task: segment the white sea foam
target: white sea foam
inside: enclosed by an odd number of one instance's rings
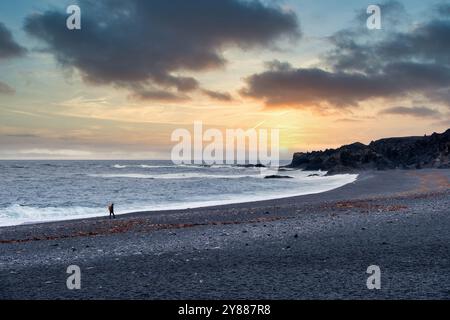
[[[145,174],[135,173],[126,173],[122,174],[89,174],[88,176],[92,177],[107,178],[123,178],[142,179],[153,179],[155,178],[154,175]]]
[[[233,175],[207,174],[194,172],[192,173],[180,173],[154,174],[129,173],[117,174],[89,174],[88,176],[94,177],[107,178],[120,178],[143,179],[191,179],[195,178],[216,179],[226,179],[249,178],[254,177],[258,178],[259,176],[257,174],[251,175]]]
[[[170,210],[193,208],[236,203],[241,203],[283,198],[302,195],[319,193],[331,190],[353,182],[357,179],[357,174],[346,174],[331,176],[325,176],[313,177],[307,177],[308,173],[300,171],[296,171],[296,179],[288,179],[298,181],[290,191],[276,189],[271,191],[257,192],[250,194],[216,195],[200,199],[200,198],[182,202],[138,203],[124,204],[126,203],[116,204],[116,210],[117,214],[123,214],[128,212]],[[14,225],[55,221],[90,218],[107,215],[106,207],[96,207],[98,208],[76,206],[72,207],[47,207],[43,208],[31,206],[24,206],[15,204],[4,208],[0,208],[0,226],[10,226]],[[292,175],[293,171],[288,173]]]
[[[202,178],[207,179],[231,179],[254,178],[263,178],[266,176],[275,175],[288,176],[294,178],[308,179],[311,172],[306,172],[301,170],[289,169],[284,169],[286,172],[271,168],[265,168],[243,167],[224,165],[215,165],[207,172],[191,172],[169,173],[143,173],[139,172],[123,173],[112,173],[88,174],[88,176],[100,178],[118,178],[141,179],[167,179],[171,180],[182,179],[198,179]],[[316,171],[314,178],[322,177],[325,176],[326,172]],[[210,171],[214,169],[220,169],[222,168],[226,168],[233,171],[221,172],[220,170]],[[248,174],[243,174],[245,172]]]
[[[157,165],[137,164],[116,164],[112,166],[112,167],[116,169],[135,168],[172,168],[170,169],[177,168],[190,168],[188,167],[195,168],[205,168],[216,167],[214,164],[214,166],[200,165],[182,165],[184,164],[178,165]],[[218,167],[216,168],[223,167],[231,167],[229,166],[216,166]]]
[[[0,226],[9,226],[23,224],[37,223],[55,221],[77,219],[99,216],[103,214],[106,210],[106,208],[69,207],[53,207],[41,208],[29,206],[24,206],[15,204],[8,207],[0,209]]]
[[[118,169],[133,168],[174,168],[177,166],[163,165],[155,165],[137,164],[128,164],[126,165],[116,164],[111,167]]]

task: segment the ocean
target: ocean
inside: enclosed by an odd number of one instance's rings
[[[281,198],[285,197],[323,192],[355,181],[357,175],[348,174],[325,176],[326,172],[309,172],[288,169],[278,172],[269,169],[231,165],[214,165],[210,166],[190,165],[175,165],[170,161],[0,161],[0,177],[2,184],[0,191],[0,226],[4,226],[102,216],[108,216],[107,205],[114,201],[116,214],[120,214],[138,211],[145,211],[179,209]],[[293,177],[290,179],[267,179],[263,178],[275,174]]]

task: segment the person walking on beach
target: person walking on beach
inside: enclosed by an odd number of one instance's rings
[[[111,203],[108,207],[109,213],[109,217],[111,220],[111,217],[115,219],[114,208],[114,203]]]

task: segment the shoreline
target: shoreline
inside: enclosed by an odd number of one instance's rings
[[[159,221],[167,221],[171,222],[173,217],[175,220],[180,216],[184,216],[182,221],[187,223],[191,222],[195,224],[196,220],[195,215],[211,212],[242,210],[251,210],[269,208],[274,208],[281,205],[295,207],[300,201],[304,205],[310,205],[318,203],[368,197],[386,197],[396,193],[416,192],[421,190],[408,187],[414,184],[414,177],[415,170],[400,170],[372,171],[361,171],[357,173],[357,179],[353,182],[344,185],[337,188],[322,192],[263,200],[195,207],[183,209],[153,210],[143,210],[133,211],[121,214],[116,214],[116,219],[110,219],[105,208],[105,215],[99,216],[62,220],[35,222],[9,226],[0,226],[0,245],[2,241],[1,235],[10,232],[19,232],[23,229],[32,229],[35,227],[39,229],[43,229],[55,227],[71,227],[76,228],[91,224],[108,223],[139,218],[149,219],[153,218]],[[450,170],[434,169],[425,169],[416,172],[421,173],[433,172],[437,173],[441,172],[450,172]],[[378,184],[388,179],[391,188],[385,189],[380,189]],[[401,182],[397,180],[396,174],[402,176]],[[357,184],[358,194],[355,194],[355,184]],[[375,189],[371,187],[372,181],[376,185]],[[187,220],[192,213],[192,221]]]
[[[143,204],[139,205],[133,204],[121,204],[118,211],[116,206],[116,216],[122,216],[139,212],[149,212],[159,213],[202,208],[207,208],[257,202],[274,200],[321,193],[333,190],[342,187],[343,185],[355,182],[358,177],[359,173],[345,173],[336,175],[335,180],[325,175],[312,178],[314,179],[326,179],[325,184],[319,180],[316,180],[308,190],[292,188],[289,190],[285,190],[281,189],[269,191],[262,191],[247,195],[236,193],[219,200],[199,200],[182,203],[158,204],[153,205],[149,204]],[[80,206],[68,207],[66,215],[56,214],[55,218],[49,218],[46,220],[37,218],[33,221],[26,218],[21,218],[22,215],[29,216],[36,213],[39,217],[39,207],[29,207],[25,205],[23,210],[33,211],[31,212],[18,213],[19,216],[18,221],[10,221],[6,219],[0,223],[0,228],[11,227],[23,225],[33,225],[69,221],[75,221],[89,219],[96,219],[108,216],[106,207],[89,208]],[[47,215],[46,211],[56,210],[60,212],[65,210],[65,208],[59,207],[45,207],[41,209]],[[17,204],[8,208],[17,206],[19,211],[22,206]],[[77,212],[82,212],[83,210],[87,212],[78,214]],[[15,212],[13,207],[12,212]]]
[[[181,211],[199,209],[209,209],[222,208],[226,209],[237,205],[250,204],[250,205],[262,202],[300,197],[328,192],[338,189],[348,184],[354,183],[365,173],[353,173],[349,175],[356,175],[354,181],[349,182],[333,189],[322,191],[315,191],[304,193],[295,192],[291,194],[284,195],[274,194],[265,196],[260,195],[251,200],[247,200],[239,199],[199,201],[197,205],[190,205],[186,207],[180,204],[178,208],[146,210],[147,209],[129,211],[124,213],[116,213],[116,219],[119,217],[124,217],[129,215],[146,213],[147,214],[151,214],[153,213],[158,214],[171,213]],[[105,209],[105,214],[101,215],[89,216],[57,220],[39,221],[33,221],[10,225],[0,225],[0,229],[3,228],[23,226],[29,226],[44,224],[69,222],[70,221],[77,221],[102,219],[108,216]]]
[[[114,220],[99,218],[63,221],[0,228],[0,284],[0,298],[7,299],[27,298],[38,299],[120,299],[307,299],[356,298],[360,299],[399,298],[427,298],[448,299],[450,295],[450,196],[450,170],[427,169],[414,171],[390,171],[362,172],[357,181],[323,193],[271,200],[192,209],[152,212],[137,212],[121,215]],[[376,292],[365,289],[365,269],[372,264],[379,264],[385,273],[383,289]],[[65,289],[65,269],[72,264],[79,265],[83,271],[83,290],[73,291]]]

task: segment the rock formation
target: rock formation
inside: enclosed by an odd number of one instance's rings
[[[387,138],[373,141],[368,145],[357,142],[352,144],[343,146],[337,149],[328,149],[324,151],[317,151],[305,153],[294,153],[290,167],[299,168],[306,170],[321,170],[328,171],[328,174],[366,170],[407,169],[434,168],[450,168],[449,156],[450,144],[450,129],[441,134],[435,133],[429,136],[415,137]]]

